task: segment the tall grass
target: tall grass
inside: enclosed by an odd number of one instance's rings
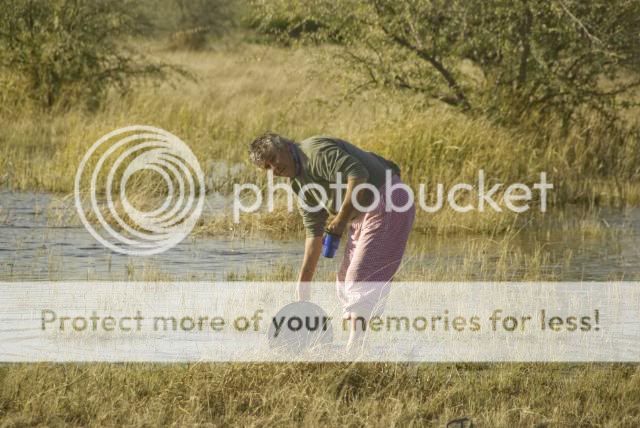
[[[608,135],[598,124],[566,135],[531,132],[531,122],[518,129],[506,129],[480,117],[468,117],[446,107],[425,107],[421,99],[403,94],[369,93],[354,99],[342,100],[343,89],[337,84],[323,77],[322,67],[329,67],[315,61],[306,49],[288,49],[246,44],[219,47],[206,52],[168,52],[148,43],[145,49],[165,61],[179,64],[191,71],[197,80],[178,80],[158,86],[142,87],[124,97],[112,95],[99,113],[87,113],[80,109],[46,114],[17,110],[0,118],[0,183],[17,190],[37,190],[67,193],[72,190],[74,173],[83,154],[92,143],[109,131],[129,124],[149,124],[161,127],[179,136],[191,146],[209,176],[214,176],[221,162],[247,164],[246,147],[253,137],[267,130],[273,130],[299,140],[314,134],[326,134],[338,136],[393,159],[402,167],[404,179],[411,184],[424,183],[433,190],[436,183],[448,185],[458,182],[474,180],[479,169],[485,169],[489,181],[507,183],[516,182],[533,183],[544,170],[555,185],[551,202],[559,206],[571,202],[637,204],[640,200],[640,192],[634,183],[640,175],[637,169],[640,153],[636,135]],[[235,181],[265,182],[263,175],[248,165],[225,180],[210,180],[210,189],[229,193]],[[554,124],[535,124],[540,129],[552,128]]]
[[[168,365],[129,363],[125,364],[22,364],[0,365],[0,427],[40,426],[211,426],[230,425],[255,426],[443,426],[454,417],[467,416],[480,427],[601,426],[632,427],[640,424],[640,372],[637,365],[625,364],[227,364],[196,363]],[[540,245],[526,252],[513,243],[518,235],[508,234],[500,239],[480,238],[466,242],[461,252],[454,255],[435,250],[437,256],[429,263],[413,261],[412,256],[421,254],[437,243],[421,237],[410,242],[405,262],[398,276],[400,280],[553,280],[563,273],[561,261]],[[282,263],[265,272],[249,268],[245,273],[228,275],[227,280],[294,280],[295,273],[290,264]],[[190,275],[169,275],[158,266],[146,265],[140,268],[130,265],[124,278],[119,272],[112,280],[187,280]],[[573,220],[581,229],[571,233],[603,234],[616,233],[589,223],[588,220]],[[51,279],[60,279],[60,266],[54,263],[50,268]],[[318,280],[333,280],[332,272],[325,271],[318,274]],[[0,273],[3,280],[15,280],[20,278]]]

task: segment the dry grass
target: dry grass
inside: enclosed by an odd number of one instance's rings
[[[0,367],[0,415],[3,427],[38,426],[292,426],[443,426],[454,417],[469,416],[478,427],[548,427],[585,426],[634,427],[640,423],[640,370],[636,365],[586,364],[458,364],[436,365],[376,364],[189,364],[185,365],[121,364],[62,365],[34,364]]]
[[[591,204],[636,204],[640,202],[636,167],[640,154],[636,139],[631,134],[620,143],[607,143],[613,137],[595,123],[592,128],[550,141],[542,140],[524,126],[519,130],[502,128],[481,117],[468,117],[445,107],[423,107],[421,100],[401,94],[368,93],[348,102],[341,102],[342,88],[335,82],[327,81],[309,51],[242,44],[201,52],[167,52],[150,43],[145,49],[151,54],[186,67],[197,77],[197,81],[181,80],[155,87],[142,87],[124,97],[112,95],[102,110],[94,114],[76,110],[46,115],[17,111],[0,119],[0,184],[16,190],[38,190],[68,193],[72,190],[74,174],[82,156],[90,145],[107,132],[130,124],[148,124],[162,127],[179,136],[193,149],[207,175],[208,190],[230,194],[234,183],[251,181],[263,186],[266,178],[246,161],[246,145],[252,138],[266,130],[274,130],[298,140],[316,134],[336,135],[395,160],[402,167],[404,180],[417,189],[420,182],[426,184],[427,194],[434,196],[436,183],[442,183],[446,189],[458,182],[475,183],[479,169],[484,169],[490,183],[537,182],[540,171],[546,171],[555,188],[551,193],[550,204],[556,207],[571,202]],[[453,229],[484,231],[503,228],[514,220],[507,215],[455,215],[444,210],[428,219],[438,230]],[[139,191],[153,193],[155,187],[147,182]],[[594,159],[599,160],[600,172],[593,169]],[[220,165],[233,166],[220,174]]]

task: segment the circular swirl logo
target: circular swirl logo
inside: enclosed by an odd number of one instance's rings
[[[184,142],[174,135],[162,129],[150,126],[136,125],[115,130],[102,137],[92,145],[83,158],[76,173],[74,191],[76,208],[83,224],[95,239],[113,251],[130,255],[143,256],[161,253],[178,244],[190,233],[202,213],[205,195],[204,175],[194,154]],[[161,200],[151,208],[139,208],[150,200]]]

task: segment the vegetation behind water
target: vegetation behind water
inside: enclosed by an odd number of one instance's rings
[[[419,96],[371,91],[346,102],[341,87],[323,76],[322,65],[313,54],[322,48],[301,48],[291,49],[244,43],[230,46],[220,42],[204,52],[168,52],[160,43],[138,42],[141,48],[162,62],[182,67],[198,78],[194,81],[184,78],[157,85],[140,86],[124,95],[112,92],[98,112],[89,112],[83,106],[52,112],[14,110],[0,118],[0,181],[12,190],[52,191],[66,194],[72,190],[75,171],[86,150],[101,136],[114,129],[133,124],[149,124],[159,126],[181,137],[193,150],[205,171],[209,192],[232,193],[234,183],[254,182],[264,186],[265,176],[247,162],[246,147],[252,138],[267,130],[274,130],[299,140],[315,134],[327,134],[340,137],[394,160],[402,167],[403,179],[416,189],[424,182],[429,203],[433,203],[437,183],[443,183],[445,191],[458,182],[477,183],[478,170],[484,170],[489,184],[523,182],[531,186],[545,171],[554,188],[550,193],[549,206],[556,210],[567,204],[635,204],[640,200],[636,174],[640,150],[634,135],[630,134],[617,145],[612,145],[607,130],[594,123],[591,128],[543,139],[524,125],[522,130],[497,125],[485,117],[471,117],[451,107],[423,105]],[[469,230],[484,231],[501,229],[514,222],[511,213],[457,214],[445,209],[440,214],[420,215],[419,223],[446,229],[447,223],[456,222]],[[137,191],[151,196],[156,185],[142,180]],[[243,167],[226,169],[237,164]]]
[[[13,189],[70,193],[75,169],[86,149],[104,133],[129,124],[151,124],[167,129],[189,143],[209,177],[209,191],[230,192],[235,181],[264,183],[264,178],[247,164],[246,147],[253,137],[269,129],[299,140],[317,133],[336,135],[388,157],[402,166],[404,180],[415,186],[425,182],[433,199],[436,183],[474,182],[482,168],[491,182],[533,184],[544,170],[554,185],[550,203],[557,207],[567,204],[637,204],[640,152],[635,90],[639,60],[634,37],[634,2],[620,1],[616,7],[597,4],[585,8],[571,2],[549,8],[541,5],[496,9],[493,27],[504,28],[502,45],[480,29],[491,11],[472,2],[466,8],[442,7],[422,1],[413,5],[424,21],[383,1],[329,17],[324,1],[305,9],[280,0],[235,9],[232,2],[196,2],[167,2],[167,15],[161,20],[146,3],[113,0],[100,4],[59,0],[40,5],[18,1],[4,3],[8,13],[0,21],[0,48],[5,54],[1,71],[0,184]],[[365,46],[382,48],[391,43],[389,56],[382,56],[370,71],[373,81],[354,87],[353,79],[365,72],[359,53],[370,56]],[[410,36],[422,38],[449,69],[439,71],[412,46],[393,45]],[[524,35],[504,23],[521,13],[532,13],[529,33]],[[435,102],[445,70],[460,81],[449,96]],[[553,106],[540,108],[522,93],[536,89],[554,100]],[[560,84],[562,69],[572,57],[580,57],[574,80]],[[205,36],[203,45],[175,47],[177,35],[184,38]],[[433,13],[440,39],[421,26],[409,35],[407,28],[428,22]],[[220,163],[246,165],[221,179]],[[502,84],[519,64],[518,86]],[[150,195],[163,187],[140,183],[139,193]],[[410,78],[424,84],[419,91],[397,83]],[[251,27],[230,30],[228,23],[239,21]],[[106,33],[100,26],[100,14],[110,18]],[[346,18],[372,26],[339,25]],[[469,30],[464,39],[457,31],[458,23]],[[482,22],[464,21],[474,13]],[[548,37],[555,30],[558,47]],[[500,215],[487,222],[501,221],[509,216]],[[505,58],[488,61],[501,51]],[[529,51],[517,57],[528,41]],[[312,18],[320,22],[315,27],[307,22]],[[300,16],[308,18],[300,28]],[[356,54],[353,63],[343,61]],[[448,48],[442,37],[451,39]]]

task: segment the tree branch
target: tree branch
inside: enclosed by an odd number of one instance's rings
[[[383,23],[384,15],[380,5],[374,1],[374,8],[379,19],[379,24],[383,32],[392,40],[397,44],[413,52],[419,57],[429,63],[444,79],[454,95],[453,99],[456,106],[461,106],[465,111],[472,108],[462,89],[452,74],[436,57],[432,55],[426,50],[412,44],[405,38],[394,33]]]
[[[582,29],[589,39],[596,42],[601,45],[604,43],[601,40],[595,36],[591,34],[583,22],[578,19],[568,8],[562,0],[557,0],[558,3],[564,11],[574,22],[578,24],[581,29]]]

